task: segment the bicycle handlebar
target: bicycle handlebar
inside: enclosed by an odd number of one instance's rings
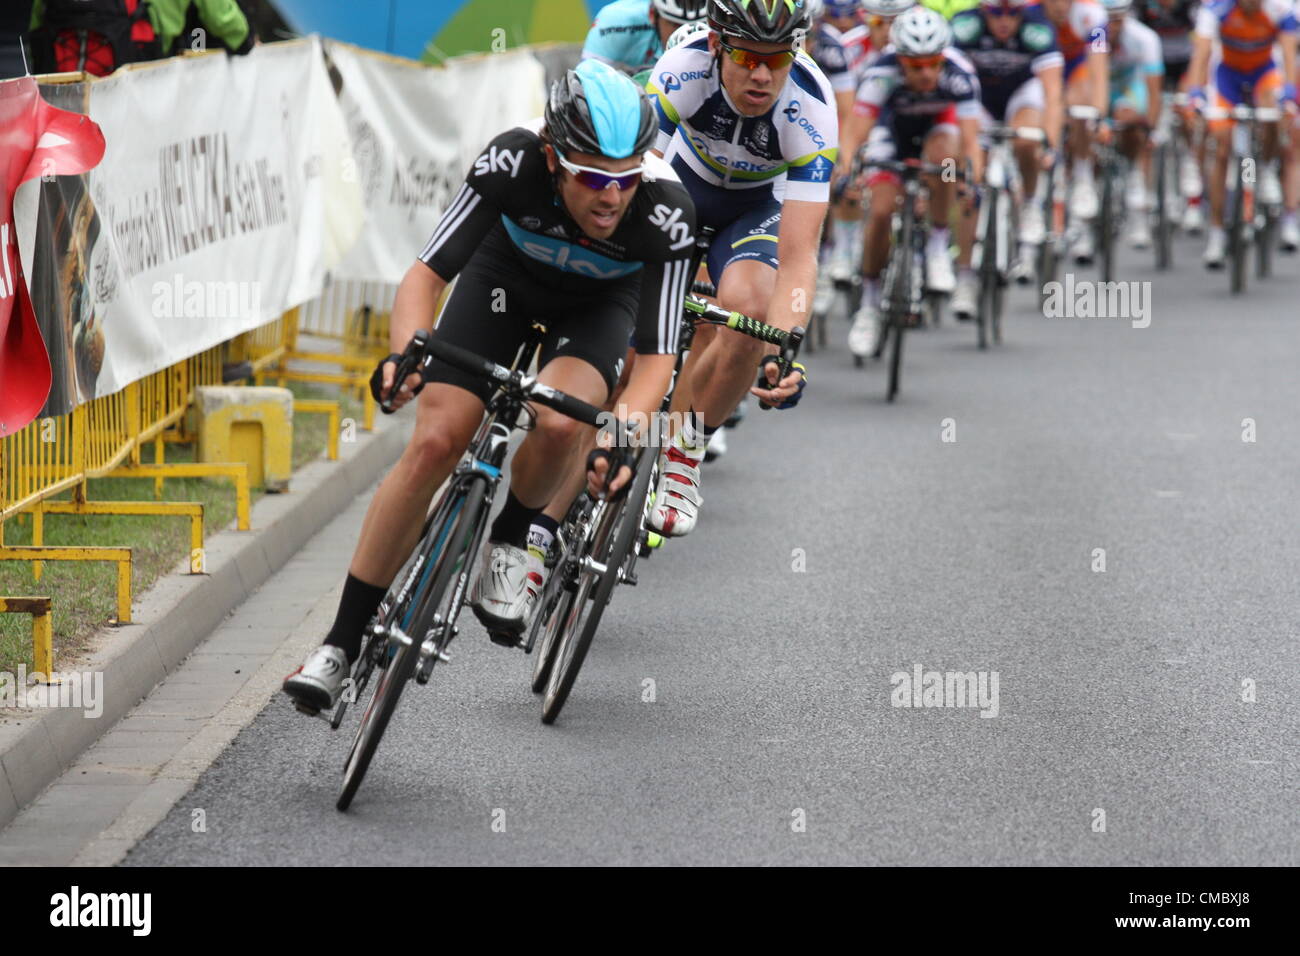
[[[926,163],[919,160],[870,160],[863,163],[863,167],[874,167],[898,174],[908,178],[913,178],[922,175],[950,175],[954,181],[964,181],[968,178],[965,170],[958,170],[939,164]]]
[[[417,330],[403,354],[394,379],[395,387],[399,387],[409,374],[423,371],[434,357],[451,366],[476,377],[507,384],[515,378],[516,373],[476,354],[431,335],[428,330]],[[571,418],[598,427],[604,420],[602,410],[583,401],[519,373],[519,386],[524,398],[552,408]],[[392,395],[380,404],[385,413],[392,413]]]

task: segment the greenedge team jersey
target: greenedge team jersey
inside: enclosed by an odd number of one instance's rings
[[[696,216],[692,200],[669,165],[647,153],[643,178],[622,221],[608,239],[589,238],[566,211],[554,189],[538,130],[540,119],[531,128],[517,127],[497,135],[478,157],[419,258],[439,276],[450,282],[476,254],[491,256],[497,269],[526,271],[541,284],[558,292],[598,293],[602,284],[641,274],[640,308],[636,331],[637,350],[643,353],[668,353],[676,350],[683,300],[689,288],[689,267],[694,245]]]
[[[923,5],[939,13],[950,20],[958,13],[978,7],[980,0],[922,0]]]
[[[830,176],[838,153],[838,124],[834,98],[829,82],[809,56],[802,52],[798,55],[772,108],[756,118],[739,115],[721,86],[720,77],[705,36],[668,51],[654,66],[648,88],[658,113],[659,135],[655,147],[669,160],[698,204],[710,191],[767,190],[774,198],[818,202],[828,201]]]
[[[582,52],[582,59],[595,58],[627,73],[634,74],[651,66],[664,51],[657,30],[650,20],[651,0],[616,0],[600,10],[586,38]]]
[[[1004,41],[997,40],[988,28],[983,11],[979,8],[957,14],[953,21],[954,44],[974,65],[981,87],[981,99],[988,112],[996,119],[1003,117],[1009,100],[1019,87],[1033,79],[1037,73],[1049,68],[1063,66],[1064,61],[1056,41],[1056,29],[1046,18],[1040,6],[1024,7],[1019,29]]]

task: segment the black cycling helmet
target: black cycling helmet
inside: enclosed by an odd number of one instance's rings
[[[709,0],[707,17],[711,28],[724,35],[760,42],[781,43],[789,42],[809,28],[808,6],[806,0]]]
[[[660,16],[673,22],[681,24],[701,20],[705,15],[709,0],[653,0],[653,6]]]
[[[657,132],[657,124],[648,98],[631,79],[603,62],[587,58],[553,84],[544,114],[544,122],[551,141],[562,153],[571,151],[617,158],[623,158],[644,153],[654,142]]]

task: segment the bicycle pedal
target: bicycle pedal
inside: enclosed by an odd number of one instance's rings
[[[311,707],[300,702],[295,701],[294,706],[297,711],[302,714],[309,717],[321,719],[333,727],[332,714],[327,714],[319,709]]]
[[[488,630],[489,639],[496,645],[512,648],[516,648],[522,646],[521,641],[523,637],[522,633],[516,634],[500,631]]]

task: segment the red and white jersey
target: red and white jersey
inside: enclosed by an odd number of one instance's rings
[[[850,70],[855,78],[855,90],[866,70],[880,55],[872,46],[869,29],[865,23],[861,23],[842,33],[841,40],[847,54]]]

